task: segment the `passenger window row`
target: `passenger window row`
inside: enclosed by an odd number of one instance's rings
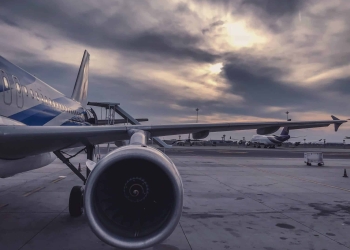
[[[62,111],[77,115],[79,114],[79,112],[74,110],[70,109],[64,105],[60,104],[41,94],[38,94],[38,92],[32,90],[31,88],[28,92],[28,90],[25,86],[21,86],[18,82],[17,78],[13,76],[15,83],[15,87],[16,91],[20,94],[22,94],[22,93],[27,96],[31,95],[32,99],[35,99],[44,103],[54,108],[62,110]],[[10,86],[8,80],[4,75],[3,78],[3,91],[5,91],[10,90]]]

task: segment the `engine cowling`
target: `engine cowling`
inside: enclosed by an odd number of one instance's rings
[[[250,146],[251,143],[249,141],[245,143],[246,146]]]
[[[138,145],[129,145],[113,151],[97,163],[87,180],[84,197],[84,205],[89,224],[95,234],[102,240],[111,246],[127,249],[138,249],[150,247],[165,240],[175,229],[181,217],[183,200],[183,187],[181,178],[173,162],[165,154],[154,148]]]

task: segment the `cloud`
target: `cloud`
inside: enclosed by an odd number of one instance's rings
[[[64,93],[70,96],[83,51],[87,49],[91,53],[89,99],[96,101],[100,99],[121,102],[124,108],[138,116],[146,116],[153,122],[166,123],[180,121],[192,121],[195,117],[194,108],[199,107],[202,121],[215,121],[283,119],[285,110],[290,111],[293,119],[328,119],[331,113],[347,118],[349,109],[350,49],[350,29],[347,25],[350,21],[350,2],[346,0],[290,0],[286,1],[274,0],[172,0],[165,3],[160,0],[145,1],[107,0],[47,1],[43,0],[21,1],[3,1],[0,11],[0,27],[2,34],[0,40],[1,54],[25,69],[33,73]],[[328,135],[333,136],[330,129]],[[341,132],[335,136],[341,137]]]

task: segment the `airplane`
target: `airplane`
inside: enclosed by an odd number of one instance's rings
[[[109,105],[132,124],[95,126],[88,121],[86,98],[88,89],[89,53],[85,50],[71,97],[66,96],[39,79],[0,56],[0,137],[0,176],[4,177],[44,166],[51,163],[57,156],[83,183],[72,188],[69,199],[69,212],[72,217],[78,217],[84,212],[92,231],[105,243],[118,248],[129,249],[138,249],[150,247],[160,243],[168,237],[178,225],[182,211],[184,190],[181,177],[175,165],[169,157],[159,150],[147,145],[148,138],[191,133],[194,139],[203,139],[213,132],[257,129],[257,134],[264,135],[274,133],[281,127],[287,126],[291,129],[318,127],[326,127],[333,123],[335,131],[347,120],[340,120],[335,117],[331,120],[291,122],[279,121],[240,123],[236,122],[222,123],[168,124],[169,125],[151,124],[143,125],[115,104],[101,102],[96,105]],[[86,152],[86,175],[82,174],[69,160],[75,155],[65,157],[65,150],[84,147],[75,154]],[[128,145],[119,147],[96,162],[95,145],[116,141],[128,141]]]
[[[189,143],[190,146],[192,146],[197,143],[200,143],[198,144],[203,145],[204,141],[203,140],[195,139],[191,139],[190,133],[188,136],[188,139],[182,140],[179,138],[179,140],[176,140],[172,142],[172,145],[183,146],[185,146],[186,143]]]
[[[254,145],[252,146],[260,148],[262,144],[265,148],[274,148],[277,146],[281,146],[283,142],[287,141],[291,138],[299,138],[297,137],[291,137],[289,134],[289,127],[288,126],[284,127],[280,135],[254,135],[251,140],[245,143],[246,146]],[[300,145],[300,142],[293,142],[293,145],[297,146]]]

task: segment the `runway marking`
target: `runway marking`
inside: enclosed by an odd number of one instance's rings
[[[0,205],[0,209],[1,209],[9,205],[10,204],[3,204],[5,205]]]
[[[264,170],[254,167],[242,166],[244,165],[239,165],[239,166],[247,168],[253,168],[259,171],[263,172],[277,175],[290,178],[293,179],[301,180],[302,181],[317,184],[323,186],[332,188],[348,192],[350,192],[350,189],[343,188],[331,185],[326,184],[319,182],[298,177],[290,175],[285,175],[269,171]]]
[[[23,195],[23,197],[26,197],[41,190],[45,188],[46,187],[40,187],[38,188],[37,188],[28,192]]]
[[[66,178],[66,176],[58,176],[60,177],[56,179],[52,181],[50,182],[52,183],[56,183]]]
[[[234,154],[245,154],[249,152],[245,152],[233,151],[215,151],[218,153],[231,154],[231,153]]]

